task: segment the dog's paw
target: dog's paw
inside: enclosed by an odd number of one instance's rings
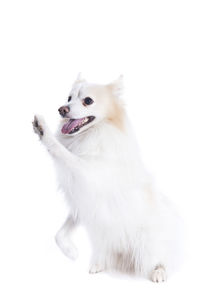
[[[158,283],[166,281],[167,278],[166,271],[164,268],[165,267],[159,266],[158,266],[153,270],[151,278],[153,282],[157,282]]]
[[[35,133],[38,134],[39,138],[40,137],[41,139],[44,134],[44,123],[45,123],[42,117],[38,116],[34,116],[34,119],[32,123],[33,124],[33,128]]]
[[[72,242],[67,239],[66,240],[62,240],[58,237],[56,235],[55,239],[57,244],[64,254],[65,255],[72,260],[76,260],[78,256],[78,251],[74,245],[73,246]]]
[[[103,267],[102,267],[98,264],[95,264],[91,265],[91,266],[89,270],[90,275],[91,274],[95,274],[103,271]]]

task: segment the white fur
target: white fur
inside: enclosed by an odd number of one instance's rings
[[[90,237],[93,249],[90,272],[95,273],[99,271],[118,268],[136,272],[145,276],[151,277],[153,281],[162,281],[166,279],[166,274],[172,271],[177,264],[179,254],[180,220],[172,206],[158,190],[151,177],[146,171],[141,161],[136,141],[126,114],[123,123],[123,129],[121,130],[106,118],[107,112],[110,108],[109,103],[111,96],[108,91],[112,87],[115,101],[123,101],[116,95],[118,81],[106,86],[89,84],[79,78],[75,83],[72,89],[73,98],[70,104],[70,117],[78,118],[93,114],[97,118],[79,132],[71,136],[62,134],[59,127],[56,137],[51,134],[42,118],[38,116],[37,119],[45,134],[41,138],[43,144],[47,147],[55,162],[59,182],[71,209],[70,215],[56,237],[56,241],[66,255],[74,259],[77,255],[76,248],[72,245],[69,235],[78,222],[85,226]],[[93,97],[95,102],[91,107],[85,108],[80,101],[85,96]],[[124,103],[120,102],[121,106],[124,110]]]

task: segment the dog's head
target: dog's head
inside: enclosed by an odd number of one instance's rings
[[[58,109],[59,112],[63,119],[64,124],[61,130],[64,135],[75,135],[104,120],[110,121],[111,122],[120,129],[123,125],[123,103],[121,99],[122,89],[122,76],[110,84],[104,85],[91,84],[80,78],[80,74],[77,79],[73,85],[66,104]]]

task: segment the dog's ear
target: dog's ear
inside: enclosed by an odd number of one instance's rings
[[[121,98],[123,94],[124,87],[123,80],[123,75],[120,75],[117,79],[110,83],[109,86],[111,89],[113,94],[119,98]]]
[[[84,78],[83,80],[82,74],[83,73],[79,72],[75,81],[75,83],[78,83],[86,81],[85,80]]]

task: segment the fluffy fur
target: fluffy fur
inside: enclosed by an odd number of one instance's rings
[[[92,273],[115,268],[131,271],[149,277],[156,282],[164,281],[166,277],[175,267],[179,258],[180,220],[172,206],[159,191],[155,186],[152,179],[143,166],[138,150],[136,141],[127,116],[122,98],[122,77],[107,85],[90,84],[79,78],[74,83],[70,95],[72,100],[68,103],[70,110],[62,120],[55,136],[51,133],[42,117],[36,116],[33,123],[35,132],[40,136],[42,142],[47,148],[55,163],[59,181],[71,210],[65,223],[56,236],[56,241],[64,253],[73,260],[77,255],[77,251],[70,239],[70,235],[77,223],[84,225],[89,235],[93,248],[90,271]],[[94,115],[94,120],[73,134],[62,134],[61,129],[69,118],[77,119]],[[90,105],[83,105],[83,100],[89,96],[94,102]]]

